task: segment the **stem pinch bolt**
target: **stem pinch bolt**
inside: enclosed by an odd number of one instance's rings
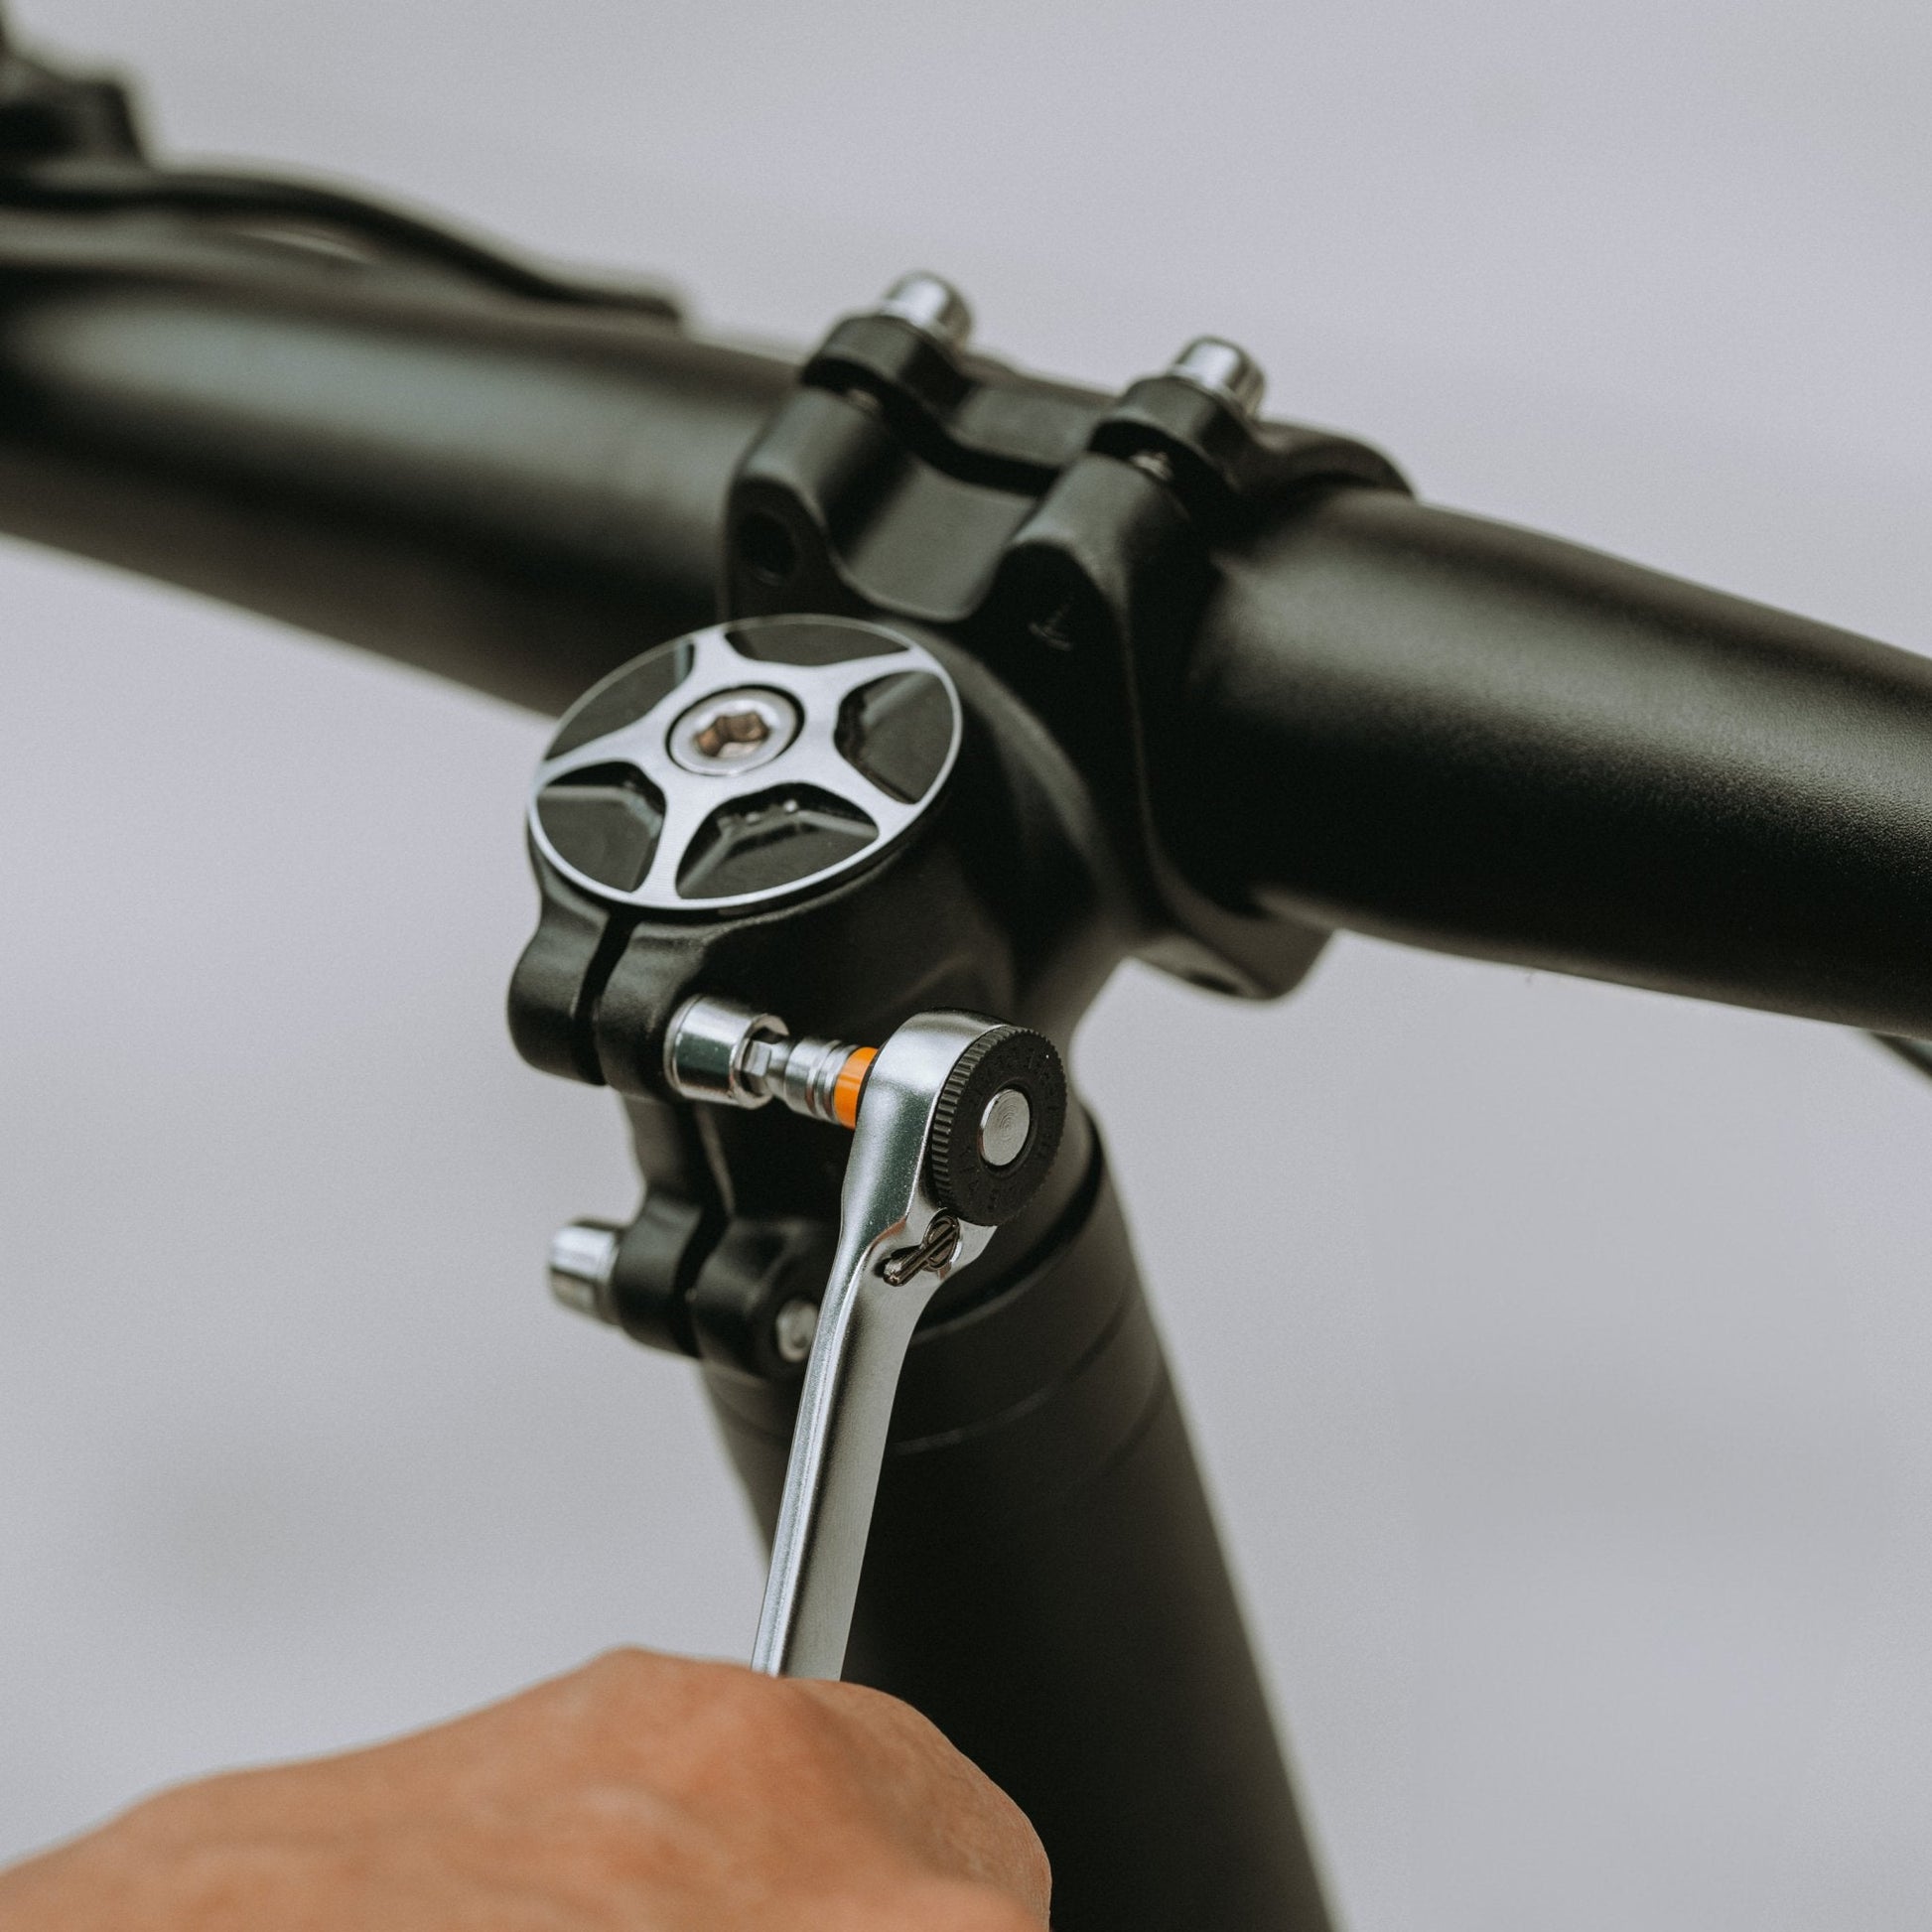
[[[921,1236],[880,1263],[884,1281],[896,1289],[977,1254],[991,1230],[1019,1215],[1034,1198],[1055,1160],[1068,1104],[1064,1070],[1053,1042],[1032,1030],[958,1014],[917,1015],[893,1039],[936,1027],[968,1028],[968,1039],[937,1072],[920,1128],[914,1200],[926,1204]],[[779,1017],[738,1001],[700,994],[680,1006],[666,1031],[663,1063],[668,1086],[683,1099],[755,1110],[776,1100],[791,1112],[853,1131],[879,1048],[820,1036],[793,1036]],[[617,1279],[623,1230],[606,1223],[581,1220],[562,1228],[552,1241],[549,1270],[552,1293],[563,1306],[608,1323],[618,1323]],[[812,1355],[820,1311],[809,1298],[784,1301],[772,1317],[771,1343],[780,1361],[796,1365]]]
[[[802,1298],[793,1298],[782,1305],[777,1311],[773,1325],[774,1343],[780,1359],[789,1364],[801,1364],[808,1358],[818,1325],[819,1308],[816,1303]]]
[[[548,1277],[552,1295],[564,1308],[613,1325],[618,1319],[612,1300],[621,1229],[610,1223],[586,1220],[569,1223],[555,1234],[550,1246]]]

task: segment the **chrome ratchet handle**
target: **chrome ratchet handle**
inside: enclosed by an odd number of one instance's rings
[[[1065,1085],[1056,1051],[1041,1035],[970,1015],[938,1011],[915,1016],[887,1039],[866,1075],[843,1191],[839,1240],[804,1378],[752,1664],[771,1676],[837,1678],[842,1672],[897,1385],[914,1328],[940,1283],[983,1252],[998,1223],[1021,1211],[1050,1168],[1064,1117]]]

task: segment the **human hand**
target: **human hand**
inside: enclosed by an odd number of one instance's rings
[[[1039,1843],[1018,1808],[906,1705],[855,1685],[769,1680],[740,1668],[626,1649],[453,1723],[348,1755],[216,1777],[153,1797],[101,1829],[0,1874],[0,1932],[1038,1932],[1045,1923],[1050,1874]]]

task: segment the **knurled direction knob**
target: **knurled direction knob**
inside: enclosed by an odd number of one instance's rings
[[[933,1195],[944,1208],[979,1226],[997,1226],[1023,1212],[1051,1169],[1064,1125],[1068,1094],[1063,1064],[1050,1039],[1028,1029],[1004,1027],[991,1030],[963,1051],[944,1083],[934,1111],[927,1171]]]

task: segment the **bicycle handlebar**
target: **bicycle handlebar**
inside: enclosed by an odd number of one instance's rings
[[[1536,535],[1426,506],[1391,491],[1342,488],[1287,506],[1221,558],[1220,581],[1201,621],[1155,815],[1194,883],[1222,897],[1432,946],[1902,1034],[1932,1033],[1932,669],[1919,657]],[[289,257],[240,256],[227,236],[204,244],[0,216],[0,527],[196,589],[549,712],[645,645],[712,617],[725,492],[734,467],[793,377],[781,359],[698,341],[649,313],[547,305],[435,280],[290,272]]]
[[[412,281],[207,239],[93,233],[83,224],[0,212],[0,529],[190,588],[554,716],[604,673],[650,643],[713,620],[724,497],[734,466],[792,380],[792,366],[766,355],[704,344],[652,314],[514,301],[425,274]]]
[[[1932,1030],[1932,660],[1564,543],[1380,491],[1343,490],[1306,507],[1230,558],[1199,633],[1176,757],[1195,874],[1261,904],[1438,949],[1909,1035]]]

